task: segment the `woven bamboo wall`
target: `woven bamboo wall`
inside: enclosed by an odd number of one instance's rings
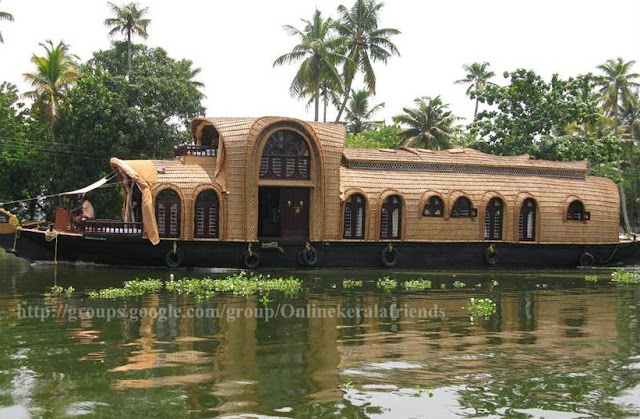
[[[484,239],[484,219],[486,204],[494,196],[499,196],[504,200],[505,210],[503,241],[517,241],[518,228],[517,221],[523,196],[530,196],[537,200],[538,209],[536,243],[614,243],[618,241],[619,209],[619,198],[616,185],[608,179],[587,176],[585,180],[544,177],[454,173],[434,173],[364,170],[351,169],[343,167],[341,171],[342,191],[348,191],[355,187],[365,192],[368,200],[367,227],[367,240],[379,240],[379,214],[384,196],[389,195],[388,190],[397,191],[403,198],[405,203],[403,217],[403,240],[451,241],[478,241]],[[471,218],[448,218],[455,197],[463,194],[468,197],[478,210],[478,216]],[[446,218],[422,217],[424,202],[432,193],[426,191],[433,191],[444,197]],[[591,215],[591,221],[566,221],[567,200],[571,196],[580,198]]]
[[[613,243],[618,241],[618,218],[619,198],[616,186],[609,180],[584,176],[587,169],[586,162],[556,162],[532,160],[527,156],[502,157],[492,156],[470,149],[457,149],[437,152],[413,149],[387,150],[344,148],[345,129],[340,125],[304,122],[288,118],[266,117],[261,118],[218,118],[193,120],[193,133],[202,123],[212,125],[219,133],[222,147],[218,157],[191,158],[186,164],[179,161],[154,161],[155,167],[163,167],[165,173],[158,174],[158,182],[154,188],[154,196],[162,189],[171,185],[178,190],[183,200],[181,232],[184,238],[193,238],[193,205],[198,193],[207,188],[217,191],[220,202],[220,239],[240,241],[255,240],[257,235],[257,197],[259,161],[266,137],[276,129],[292,129],[302,134],[309,143],[312,162],[311,181],[304,181],[312,186],[310,232],[311,240],[341,240],[343,232],[343,201],[350,193],[361,192],[367,197],[366,240],[379,241],[380,218],[379,213],[383,200],[392,193],[403,197],[402,239],[413,241],[484,241],[484,218],[486,205],[492,197],[500,197],[505,205],[502,236],[504,241],[517,241],[520,205],[529,196],[537,202],[536,229],[536,243]],[[379,165],[390,164],[443,165],[453,169],[448,171],[388,170],[374,167],[364,168],[344,167],[355,163]],[[463,195],[467,196],[478,210],[478,216],[471,218],[449,218],[451,207],[456,198]],[[435,193],[445,201],[445,218],[422,217],[425,201]],[[590,221],[566,221],[567,205],[574,199],[580,199],[591,214]],[[484,173],[454,172],[455,167],[491,168],[494,172]],[[499,174],[495,171],[523,170],[519,175]]]

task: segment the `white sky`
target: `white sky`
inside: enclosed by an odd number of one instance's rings
[[[595,67],[609,58],[620,56],[627,60],[640,60],[640,0],[583,1],[573,0],[453,0],[437,1],[387,0],[382,11],[381,26],[399,28],[403,33],[394,39],[402,55],[394,58],[386,65],[379,63],[375,66],[378,79],[376,102],[386,102],[386,108],[377,115],[389,121],[416,97],[441,95],[458,116],[472,117],[473,103],[465,95],[466,86],[452,84],[464,76],[462,64],[487,60],[498,76],[494,81],[502,83],[502,72],[520,67],[532,69],[547,78],[554,72],[567,76],[596,71]],[[189,58],[202,70],[199,78],[205,85],[207,116],[251,116],[278,115],[313,119],[313,109],[305,110],[304,103],[290,97],[288,88],[296,66],[271,67],[276,57],[291,50],[296,41],[282,30],[282,25],[291,24],[300,27],[300,18],[310,19],[316,6],[326,15],[335,16],[338,4],[351,5],[351,0],[195,0],[165,1],[139,0],[140,5],[149,7],[151,23],[147,45],[164,47],[174,59]],[[0,81],[11,81],[26,90],[21,74],[31,70],[29,59],[33,52],[41,53],[38,42],[64,40],[83,61],[91,57],[93,51],[109,48],[110,41],[102,21],[111,14],[105,0],[1,0],[0,10],[13,14],[15,22],[0,21],[0,27],[5,43],[0,45]],[[332,109],[328,118],[332,121],[336,113]],[[640,72],[640,62],[634,70]]]

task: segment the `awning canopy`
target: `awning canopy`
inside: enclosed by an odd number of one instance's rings
[[[107,178],[109,177],[103,177],[103,178],[83,188],[67,192],[64,192],[59,195],[75,195],[84,194],[88,192],[98,188],[106,184],[109,179]]]

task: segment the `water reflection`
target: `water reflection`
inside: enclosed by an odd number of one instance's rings
[[[382,293],[369,281],[363,289],[341,290],[339,272],[324,273],[296,300],[273,295],[269,306],[282,315],[268,319],[247,315],[264,306],[256,297],[243,298],[221,295],[203,303],[166,293],[125,300],[88,300],[83,290],[120,284],[123,280],[149,276],[166,278],[169,273],[106,269],[98,267],[33,266],[0,255],[0,416],[56,416],[90,414],[101,416],[172,416],[255,415],[286,417],[377,417],[487,415],[551,416],[555,417],[640,415],[640,287],[585,283],[580,272],[465,274],[466,289],[440,290],[437,281],[451,283],[461,275],[435,274],[433,291],[418,293]],[[19,306],[49,307],[54,314],[85,308],[148,313],[172,307],[184,313],[194,309],[234,315],[161,317],[145,316],[106,318],[20,318]],[[498,303],[498,312],[486,321],[470,322],[465,306],[470,297],[489,297]],[[42,296],[55,281],[62,286],[72,285],[79,291],[72,299]],[[497,278],[501,285],[492,289],[487,282]],[[372,279],[383,273],[361,273]]]

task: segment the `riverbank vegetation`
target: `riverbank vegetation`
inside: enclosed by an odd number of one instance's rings
[[[622,216],[626,230],[640,225],[640,192],[638,166],[640,133],[639,76],[634,63],[618,56],[594,65],[591,73],[544,78],[530,69],[494,69],[488,61],[466,63],[450,82],[466,86],[465,93],[474,104],[473,119],[465,120],[454,114],[439,92],[415,90],[415,100],[397,111],[390,122],[377,117],[385,99],[376,97],[377,86],[376,69],[392,60],[403,60],[395,43],[402,30],[384,24],[384,4],[375,0],[354,0],[333,10],[312,10],[302,24],[283,27],[292,37],[292,45],[282,45],[282,55],[274,58],[273,66],[295,66],[296,72],[288,91],[305,106],[313,105],[315,120],[342,122],[348,131],[346,146],[370,148],[420,147],[436,149],[464,146],[499,155],[529,154],[533,158],[556,160],[588,160],[591,174],[609,177],[619,184],[623,201]],[[188,58],[173,58],[161,47],[148,47],[141,43],[154,28],[149,9],[136,3],[110,4],[111,15],[104,20],[103,33],[112,40],[111,48],[95,51],[84,63],[74,53],[72,42],[44,39],[31,58],[31,70],[23,75],[32,88],[22,93],[14,84],[0,82],[0,201],[23,219],[49,217],[62,202],[41,199],[12,204],[5,203],[74,189],[111,172],[107,161],[113,156],[126,159],[171,158],[174,146],[189,140],[188,122],[194,117],[205,115],[203,85],[198,79],[199,71]],[[101,218],[118,217],[121,211],[121,188],[108,188],[90,196]],[[9,11],[1,11],[0,24],[14,20]]]

